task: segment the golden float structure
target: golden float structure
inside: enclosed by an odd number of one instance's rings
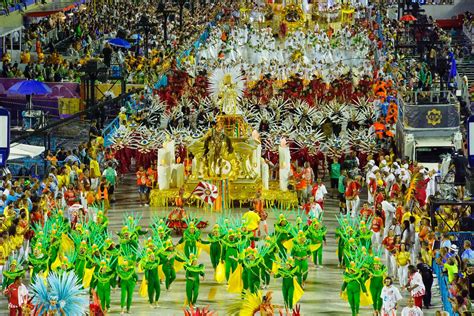
[[[257,191],[261,186],[261,179],[258,171],[255,170],[257,165],[252,156],[260,143],[251,136],[252,130],[245,120],[242,115],[235,114],[217,116],[215,125],[209,129],[205,135],[188,146],[188,150],[195,158],[196,163],[186,184],[186,190],[193,190],[199,181],[205,181],[213,184],[217,186],[219,190],[219,196],[214,205],[214,210],[228,209],[233,206],[233,201],[248,201],[254,198]]]
[[[215,125],[208,130],[205,135],[188,145],[187,149],[194,157],[192,172],[185,182],[184,186],[186,196],[192,196],[188,200],[189,205],[194,204],[200,207],[205,207],[203,202],[191,194],[200,180],[216,185],[219,190],[219,195],[213,206],[214,211],[233,208],[234,206],[241,207],[254,199],[258,190],[262,191],[262,197],[267,207],[290,208],[296,207],[298,203],[296,193],[289,191],[284,192],[280,191],[277,181],[270,182],[269,190],[262,190],[262,181],[260,174],[256,169],[258,165],[255,159],[261,159],[260,155],[254,155],[259,145],[259,141],[252,136],[252,130],[242,115],[233,114],[231,115],[221,115],[217,116]],[[179,188],[164,190],[153,189],[150,194],[150,206],[161,207],[172,206],[173,200],[178,196]]]
[[[326,0],[313,1],[308,7],[309,9],[307,13],[304,12],[301,0],[288,0],[284,5],[282,0],[277,0],[273,3],[267,3],[263,13],[264,21],[257,21],[260,27],[268,27],[272,28],[274,34],[280,33],[282,24],[286,24],[286,31],[289,33],[299,30],[303,31],[315,28],[315,25],[318,25],[319,29],[330,29],[337,30],[345,25],[354,23],[355,15],[355,9],[348,4],[342,4],[339,9],[321,10],[320,8],[328,6]],[[242,19],[241,20],[244,24],[248,24],[252,7],[243,2],[240,10]]]

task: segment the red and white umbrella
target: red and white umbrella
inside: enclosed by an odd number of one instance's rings
[[[209,204],[213,204],[213,202],[217,199],[218,195],[218,187],[212,184],[205,182],[200,181],[192,193],[201,199],[205,202]]]

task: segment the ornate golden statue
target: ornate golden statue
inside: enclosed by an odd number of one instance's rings
[[[231,170],[228,165],[230,163],[227,159],[234,151],[231,139],[226,135],[222,129],[216,129],[214,125],[204,137],[204,149],[203,156],[205,164],[208,177],[215,177],[222,178],[223,176],[228,177]]]

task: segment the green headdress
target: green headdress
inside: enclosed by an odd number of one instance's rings
[[[124,260],[133,261],[133,258],[135,258],[138,250],[128,245],[121,244],[120,249],[120,256],[124,258]]]
[[[170,230],[166,223],[166,222],[163,218],[157,217],[153,217],[152,219],[152,223],[150,227],[152,231],[152,235],[156,235],[163,234],[168,235],[170,234]]]
[[[124,215],[123,222],[123,226],[126,226],[130,232],[131,233],[132,233],[141,229],[141,227],[139,226],[142,216],[135,213],[129,214],[128,213]]]

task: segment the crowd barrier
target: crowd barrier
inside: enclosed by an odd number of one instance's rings
[[[16,178],[25,176],[30,176],[34,178],[40,178],[46,174],[44,159],[36,157],[38,158],[28,158],[20,159],[8,162],[8,168],[12,175],[12,176]]]
[[[448,312],[450,316],[454,316],[456,315],[453,311],[451,303],[449,300],[449,292],[448,281],[447,276],[443,274],[442,267],[440,266],[435,262],[433,262],[433,270],[435,273],[437,277],[443,308],[444,311]]]
[[[449,299],[450,299],[448,277],[443,272],[443,267],[439,265],[433,260],[433,270],[437,277],[443,306],[443,310],[447,312],[451,316],[458,316],[459,314],[454,312],[452,305]],[[463,248],[463,244],[465,240],[469,240],[474,245],[474,236],[473,232],[453,232],[448,234],[451,236],[454,236],[455,240],[452,242],[457,245],[461,256],[461,252]]]
[[[113,120],[103,129],[102,134],[102,135],[104,139],[104,145],[105,147],[109,147],[111,144],[112,146],[111,137],[113,134],[113,132],[119,128],[119,120],[118,116]]]

